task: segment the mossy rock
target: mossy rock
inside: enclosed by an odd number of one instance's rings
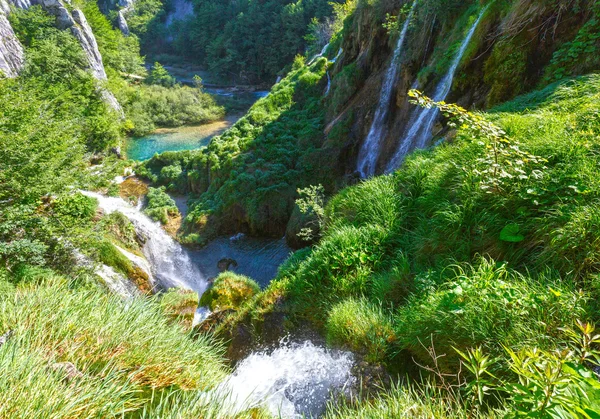
[[[179,288],[172,288],[162,295],[160,302],[161,307],[167,317],[188,329],[192,327],[196,310],[199,304],[199,298],[197,293],[193,291]]]
[[[219,311],[229,309],[238,309],[244,303],[250,299],[260,291],[259,285],[253,280],[245,276],[236,274],[231,272],[223,272],[216,278],[212,287],[201,296],[200,305],[208,307],[211,311]]]

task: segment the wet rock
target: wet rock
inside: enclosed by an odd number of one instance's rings
[[[218,267],[219,272],[224,272],[229,270],[231,266],[235,267],[239,266],[236,260],[231,258],[224,258],[220,260],[219,260],[217,264],[217,269]]]
[[[224,322],[226,318],[236,312],[235,310],[231,309],[223,310],[211,313],[207,318],[196,326],[195,325],[194,331],[197,333],[203,333],[212,332],[220,325]]]
[[[83,374],[77,369],[73,363],[69,362],[62,362],[53,364],[51,368],[55,371],[59,372],[64,373],[63,381],[70,382],[76,379],[83,377]]]

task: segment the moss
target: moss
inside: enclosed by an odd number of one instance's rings
[[[203,294],[200,300],[200,305],[208,307],[213,311],[217,311],[229,309],[239,309],[244,303],[248,301],[260,291],[259,285],[253,280],[245,276],[236,274],[231,272],[222,272],[215,280],[211,288]]]

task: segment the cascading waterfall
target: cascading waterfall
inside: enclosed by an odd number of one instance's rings
[[[214,398],[222,403],[218,417],[232,417],[250,408],[264,406],[276,417],[288,419],[299,419],[305,417],[317,417],[323,413],[331,394],[348,393],[355,380],[351,373],[353,358],[351,353],[326,349],[307,341],[297,344],[281,343],[278,348],[270,352],[257,352],[250,355],[239,364],[233,373],[214,389],[202,394],[205,402]],[[151,266],[153,275],[163,288],[178,287],[195,290],[200,296],[207,288],[207,281],[184,249],[165,232],[159,223],[153,221],[141,212],[140,207],[133,207],[121,198],[107,197],[94,192],[82,191],[84,195],[97,199],[100,207],[107,214],[117,211],[126,216],[133,224],[137,233],[142,235],[145,240],[143,251]],[[129,292],[113,269],[103,265],[98,273],[111,289],[125,296]],[[196,314],[195,323],[205,317],[210,312],[201,308]],[[128,257],[135,258],[135,255],[128,255],[126,251],[121,250]]]
[[[251,354],[238,365],[234,373],[230,376],[215,390],[215,394],[225,398],[225,416],[232,417],[249,408],[257,406],[265,406],[274,417],[289,419],[309,417],[317,417],[323,413],[327,401],[332,393],[348,393],[355,379],[351,374],[353,359],[351,353],[324,349],[308,341],[301,344],[288,344],[282,343],[280,347],[269,353],[264,352]]]
[[[425,148],[432,135],[432,128],[439,114],[438,108],[416,108],[413,112],[407,125],[409,131],[400,142],[397,150],[387,165],[386,172],[391,172],[398,168],[404,159],[407,153],[418,148]],[[478,17],[471,27],[449,69],[438,85],[432,98],[436,101],[444,101],[449,93],[452,85],[455,73],[469,44],[472,37],[487,8],[487,5],[480,13]]]
[[[135,208],[120,198],[107,197],[97,193],[84,191],[83,194],[98,200],[100,208],[107,214],[117,211],[126,216],[133,224],[137,232],[143,236],[146,241],[143,248],[144,254],[150,263],[153,274],[160,286],[165,288],[176,287],[194,290],[201,296],[208,286],[207,280],[192,261],[185,249],[165,232],[159,223],[155,222],[141,212],[140,208]]]
[[[330,44],[328,43],[324,45],[324,46],[320,52],[311,58],[307,64],[308,65],[312,65],[316,60],[324,55],[326,51]]]
[[[359,153],[357,169],[363,178],[371,176],[375,173],[376,168],[376,164],[380,154],[382,140],[385,127],[385,121],[390,105],[393,87],[396,81],[399,65],[399,60],[407,33],[418,0],[414,0],[409,14],[404,24],[401,32],[389,66],[384,79],[381,90],[379,103],[371,126],[367,137],[363,143]]]

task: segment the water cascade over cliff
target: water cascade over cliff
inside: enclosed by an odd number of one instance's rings
[[[398,168],[408,153],[416,149],[426,147],[432,136],[432,128],[439,115],[438,108],[415,108],[405,129],[406,133],[402,138],[396,151],[386,167],[386,172],[391,172]],[[455,73],[480,21],[487,9],[486,6],[481,12],[469,30],[447,72],[438,84],[432,97],[436,101],[444,101],[449,93],[451,89]]]
[[[358,166],[357,168],[362,178],[372,176],[375,172],[377,163],[381,149],[381,143],[385,127],[385,121],[391,102],[393,88],[396,81],[400,58],[404,43],[414,11],[417,1],[415,0],[412,6],[409,14],[405,21],[381,88],[380,99],[376,109],[372,124],[366,139],[363,143],[358,156]]]
[[[215,393],[224,395],[227,414],[233,416],[251,407],[264,405],[274,417],[286,419],[298,419],[306,417],[318,417],[323,414],[327,402],[333,394],[347,393],[355,378],[350,374],[354,359],[350,353],[325,349],[307,341],[301,344],[284,344],[270,353],[264,352],[253,353],[240,363],[233,374],[220,385]]]
[[[144,254],[150,263],[152,273],[161,288],[178,287],[195,291],[201,296],[206,289],[208,284],[205,278],[190,258],[187,252],[163,230],[160,224],[152,220],[141,212],[140,208],[135,208],[120,198],[108,197],[92,192],[82,192],[88,196],[98,200],[99,206],[104,212],[109,214],[116,211],[120,212],[132,222],[137,232],[146,240],[143,249]]]

